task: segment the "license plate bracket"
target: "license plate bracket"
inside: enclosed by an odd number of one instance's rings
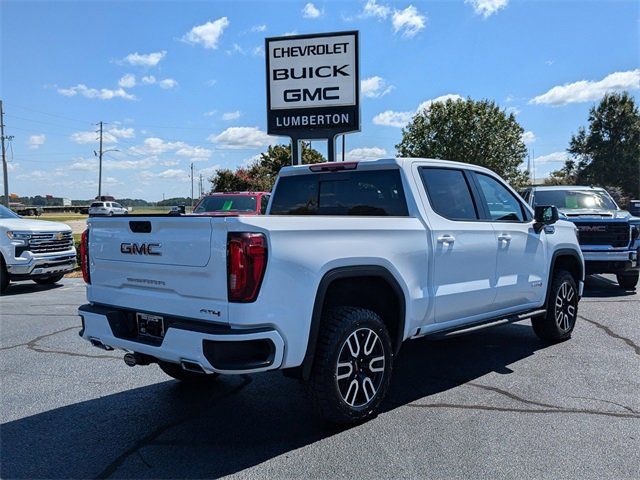
[[[141,336],[156,339],[160,339],[164,338],[165,332],[164,319],[162,316],[138,312],[137,311],[136,316],[138,334]]]

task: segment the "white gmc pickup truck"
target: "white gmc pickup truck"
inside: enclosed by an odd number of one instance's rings
[[[126,350],[125,361],[129,366],[156,363],[168,375],[187,382],[209,382],[219,374],[235,374],[279,369],[306,382],[319,411],[330,421],[341,423],[361,421],[375,414],[388,390],[394,359],[404,340],[486,324],[531,318],[535,334],[552,343],[571,337],[583,286],[584,264],[573,223],[558,220],[557,208],[540,206],[533,211],[506,183],[488,169],[451,161],[416,159],[385,159],[372,161],[317,164],[283,168],[264,216],[219,217],[184,215],[92,217],[83,238],[81,254],[89,304],[80,307],[81,336],[99,348]]]
[[[64,274],[74,270],[76,266],[76,252],[71,228],[65,224],[56,222],[25,219],[6,207],[0,205],[0,294],[5,293],[11,281],[32,280],[38,284],[47,285],[53,284],[61,280]]]

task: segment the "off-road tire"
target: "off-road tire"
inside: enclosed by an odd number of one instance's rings
[[[208,374],[192,372],[184,370],[181,365],[173,363],[159,361],[158,365],[163,372],[169,376],[188,385],[211,385],[219,376],[219,374],[215,373]]]
[[[361,422],[375,416],[389,388],[393,361],[393,351],[390,337],[385,324],[375,312],[363,308],[342,306],[324,312],[316,348],[315,357],[307,387],[310,396],[316,408],[327,421],[337,424],[351,424]],[[358,384],[353,402],[349,403],[351,388],[354,381]],[[353,355],[353,346],[347,342],[357,342],[359,355]],[[356,398],[359,394],[367,402],[359,405]],[[345,385],[349,386],[345,396]],[[340,365],[341,355],[345,355]]]
[[[626,273],[622,273],[616,274],[617,282],[621,288],[627,290],[631,290],[635,289],[638,283],[639,279],[639,272],[635,271],[635,272]]]
[[[51,285],[56,283],[60,281],[64,276],[64,274],[57,274],[47,277],[39,278],[35,278],[32,280],[36,283],[40,285]]]
[[[534,332],[541,339],[548,342],[558,342],[566,340],[570,338],[575,325],[578,313],[578,289],[575,281],[573,277],[568,271],[558,269],[554,272],[551,284],[546,314],[543,316],[535,317],[531,319]]]
[[[0,293],[4,294],[9,286],[10,281],[9,277],[3,257],[0,254]]]

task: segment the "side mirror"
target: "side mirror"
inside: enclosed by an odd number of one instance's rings
[[[535,219],[534,227],[537,233],[546,225],[550,225],[555,223],[559,220],[559,215],[557,207],[552,205],[545,205],[543,206],[536,206],[535,209],[534,219]]]

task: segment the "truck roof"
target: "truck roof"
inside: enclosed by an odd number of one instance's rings
[[[556,190],[582,191],[586,190],[599,191],[606,191],[604,188],[591,186],[587,186],[565,185],[567,186],[559,185],[548,186],[534,186],[530,188],[540,191],[541,190],[547,190],[549,191]]]
[[[226,195],[234,195],[249,196],[262,194],[263,195],[267,195],[271,194],[269,192],[257,191],[231,191],[229,192],[214,192],[203,195],[206,197]]]
[[[357,165],[357,170],[368,170],[383,169],[393,167],[397,167],[402,168],[416,161],[420,161],[432,166],[455,167],[470,169],[494,175],[496,173],[484,167],[472,164],[449,160],[440,159],[418,158],[381,158],[379,159],[371,159],[355,161],[335,162],[332,163],[328,162],[315,164],[308,164],[283,167],[280,171],[279,176],[288,176],[309,173],[309,167],[312,166],[318,168],[322,168],[322,166],[334,165],[338,167],[340,164]]]

